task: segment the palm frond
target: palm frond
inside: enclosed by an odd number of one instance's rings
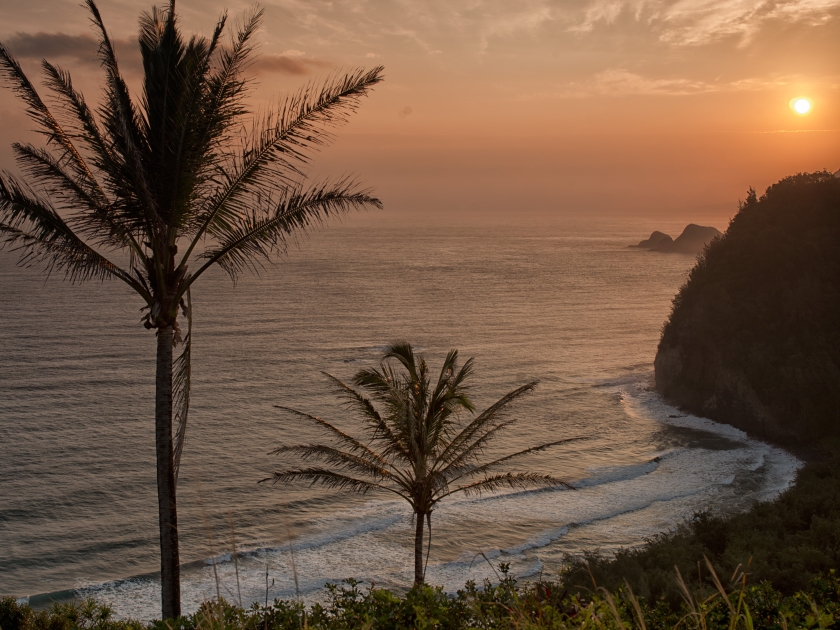
[[[379,401],[391,407],[393,406],[397,397],[401,399],[403,392],[399,384],[399,380],[391,366],[383,361],[380,365],[380,369],[372,368],[366,368],[359,371],[353,376],[353,384],[366,389]]]
[[[46,84],[56,97],[61,108],[58,113],[65,111],[68,115],[62,118],[68,122],[64,126],[72,137],[77,138],[93,155],[92,165],[110,176],[118,170],[118,166],[114,164],[115,157],[108,147],[93,113],[87,105],[82,94],[74,89],[69,73],[44,60],[41,65],[46,75]],[[90,184],[97,187],[101,196],[100,202],[103,206],[108,204],[107,195],[84,163],[77,164],[89,180]]]
[[[141,212],[139,216],[130,204],[113,201],[86,163],[73,160],[74,170],[77,175],[77,186],[82,189],[88,200],[84,210],[75,212],[68,222],[79,232],[104,245],[129,247],[132,257],[143,254],[134,234],[145,226],[145,217]],[[42,66],[47,77],[46,84],[58,100],[62,123],[70,136],[80,142],[92,156],[91,165],[105,175],[105,182],[120,189],[125,173],[125,161],[112,151],[82,94],[74,89],[69,73],[44,60]]]
[[[369,460],[377,462],[384,467],[389,465],[385,458],[376,453],[367,446],[352,436],[342,431],[330,423],[316,416],[309,414],[287,407],[276,405],[274,407],[280,409],[312,422],[324,430],[336,439],[353,453],[363,453]]]
[[[358,479],[322,468],[314,467],[276,472],[271,477],[261,480],[261,482],[271,481],[277,483],[302,481],[309,482],[310,486],[318,484],[331,489],[340,489],[365,494],[372,490],[379,489],[391,492],[405,498],[405,496],[392,488],[373,482]]]
[[[132,202],[125,205],[125,209],[136,209],[143,221],[147,237],[155,244],[161,239],[153,238],[165,227],[161,222],[143,155],[149,153],[146,139],[141,130],[143,123],[135,105],[132,101],[125,81],[120,72],[115,50],[107,31],[98,8],[94,0],[85,0],[84,4],[91,13],[91,22],[99,33],[99,57],[106,74],[105,100],[100,109],[100,118],[111,142],[111,150],[118,156],[120,171],[112,175],[111,185],[118,196]]]
[[[459,486],[437,497],[438,501],[452,494],[460,492],[467,496],[480,494],[487,491],[495,491],[508,488],[521,490],[544,486],[561,486],[568,489],[575,489],[561,480],[549,475],[542,475],[535,473],[516,473],[510,472],[490,476],[483,479],[463,486]]]
[[[417,382],[421,380],[416,359],[411,344],[405,341],[399,341],[389,346],[383,353],[383,360],[394,358],[406,369],[410,382]]]
[[[589,439],[585,437],[577,437],[559,440],[519,451],[464,471],[456,477],[450,479],[450,483],[458,479],[486,473],[495,468],[527,455],[545,450],[562,444]]]
[[[212,40],[194,36],[188,42],[183,39],[177,26],[174,11],[154,8],[141,16],[139,41],[144,68],[143,94],[141,101],[141,131],[148,145],[144,159],[151,181],[154,196],[158,201],[158,211],[170,230],[186,228],[194,211],[197,190],[203,179],[202,172],[214,159],[214,151],[209,146],[206,132],[209,114],[206,105],[207,79],[212,55],[221,32],[218,24]]]
[[[67,171],[63,164],[45,149],[36,147],[30,144],[13,143],[12,147],[17,164],[23,173],[28,176],[28,180],[37,183],[50,196],[51,200],[59,202],[66,207],[95,213],[101,209],[101,199],[96,188],[91,189],[88,182]]]
[[[263,10],[254,6],[245,16],[229,46],[218,46],[218,42],[227,21],[227,16],[224,12],[218,22],[208,50],[208,59],[213,59],[203,83],[202,113],[194,128],[196,151],[202,158],[201,163],[196,165],[196,199],[214,200],[219,198],[219,188],[229,181],[229,172],[237,154],[226,148],[232,143],[239,146],[241,138],[233,136],[239,129],[238,121],[249,111],[244,103],[248,81],[240,76],[251,62],[255,48],[251,42],[262,20]],[[182,258],[181,265],[185,265],[212,219],[212,213],[208,213],[206,208],[211,202],[189,204],[189,221],[185,223],[183,235],[194,237]],[[200,221],[192,221],[198,214]]]
[[[360,70],[341,76],[330,77],[318,90],[311,83],[289,98],[276,110],[270,112],[258,120],[239,151],[230,156],[230,162],[218,175],[221,179],[221,184],[200,215],[200,224],[189,250],[207,234],[222,239],[237,220],[247,214],[257,199],[268,194],[285,194],[302,173],[300,167],[307,163],[311,152],[330,141],[331,137],[327,130],[343,123],[356,108],[360,99],[367,94],[374,85],[382,80],[382,66],[369,71]]]
[[[386,479],[401,483],[397,477],[377,460],[372,460],[364,456],[346,452],[330,446],[319,444],[301,444],[297,445],[287,445],[276,448],[270,454],[274,455],[293,454],[304,460],[312,459],[336,467],[365,475],[376,481]]]
[[[447,476],[457,475],[466,470],[473,468],[475,462],[483,452],[486,447],[503,431],[517,423],[518,419],[512,419],[483,426],[473,437],[472,441],[463,443],[457,452],[450,453],[453,457],[439,457],[436,462],[436,470]]]
[[[394,457],[398,458],[404,463],[408,463],[408,453],[405,446],[376,409],[370,400],[337,378],[325,372],[321,372],[332,381],[337,392],[368,421],[373,428],[373,432],[371,436],[372,441],[378,442],[382,449],[382,456],[387,459]]]
[[[467,360],[460,370],[457,370],[458,351],[454,349],[449,351],[443,365],[434,391],[431,396],[430,406],[433,413],[439,413],[438,409],[451,413],[459,408],[472,412],[476,409],[468,395],[468,387],[465,383],[473,371],[475,361],[471,358]]]
[[[272,211],[254,210],[239,218],[225,230],[217,235],[220,240],[219,245],[204,252],[200,257],[207,261],[189,280],[193,283],[210,265],[217,264],[234,279],[243,270],[259,271],[261,260],[269,261],[272,253],[285,254],[289,240],[294,234],[322,224],[327,218],[367,206],[381,208],[381,201],[370,196],[368,190],[359,189],[354,181],[342,180],[333,184],[326,182],[316,185],[305,191],[297,190],[277,203]]]
[[[430,394],[427,413],[430,417],[435,419],[430,437],[438,449],[455,430],[456,424],[451,418],[458,415],[460,411],[474,412],[475,408],[468,394],[468,387],[465,383],[472,371],[474,362],[471,358],[458,370],[457,362],[458,350],[450,350],[444,362],[434,391]]]
[[[180,462],[185,444],[187,423],[190,399],[191,377],[191,349],[193,316],[190,290],[188,289],[185,296],[184,312],[187,318],[187,333],[183,341],[183,348],[181,353],[174,363],[173,390],[173,406],[175,410],[175,423],[177,427],[174,443],[174,457],[175,479],[177,484],[180,467]]]
[[[48,273],[54,270],[63,271],[69,281],[80,281],[95,279],[117,278],[124,281],[148,301],[150,297],[130,275],[88,245],[72,231],[47,200],[41,199],[25,185],[6,172],[0,175],[0,222],[4,227],[0,247],[9,246],[21,252],[20,265],[44,264]]]
[[[440,456],[440,460],[444,462],[450,462],[461,454],[464,449],[469,447],[474,439],[488,423],[493,422],[507,406],[522,396],[534,390],[539,381],[534,380],[509,392],[481,413],[473,420],[457,435],[451,440]]]
[[[81,155],[74,145],[70,136],[65,131],[43,101],[29,80],[12,54],[4,45],[0,42],[0,74],[26,105],[25,111],[29,118],[34,121],[39,128],[39,132],[47,138],[47,143],[57,145],[69,159],[77,173],[86,175],[92,182],[94,179]]]
[[[210,145],[220,144],[234,132],[235,122],[248,111],[243,102],[246,92],[247,81],[242,78],[242,74],[252,61],[255,48],[251,41],[262,22],[264,10],[255,6],[247,12],[236,33],[231,39],[230,45],[219,47],[216,61],[207,78],[207,93],[205,113],[205,131]],[[211,56],[216,50],[216,44],[226,24],[227,16],[223,14],[217,24],[210,48]]]
[[[409,402],[409,395],[407,391],[410,380],[399,376],[391,364],[383,359],[380,363],[379,369],[369,368],[361,370],[354,375],[353,383],[367,390],[374,400],[378,401],[384,408],[383,416],[396,440],[406,449],[407,457],[411,460],[411,441],[414,435],[412,428],[414,424]]]

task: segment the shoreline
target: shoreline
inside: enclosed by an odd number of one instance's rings
[[[772,501],[795,486],[797,482],[799,471],[804,466],[818,459],[814,450],[792,449],[788,447],[755,437],[729,424],[695,416],[690,414],[694,418],[707,421],[724,428],[734,430],[742,434],[751,441],[758,442],[783,451],[802,463],[793,474],[784,490],[777,491],[772,498],[760,501],[762,503]],[[37,610],[42,610],[49,607],[54,602],[64,602],[76,600],[85,587],[78,587],[36,594],[20,598],[19,601],[24,601]],[[153,582],[160,573],[150,572],[107,581],[101,583],[119,588],[124,584],[139,581],[146,581]],[[207,559],[199,559],[182,564],[182,568],[201,568],[208,564]],[[662,411],[669,411],[659,408],[659,417],[650,419],[673,426],[673,416],[661,416]],[[646,389],[652,394],[663,404],[673,408],[669,403],[654,390]],[[248,550],[239,552],[240,559],[245,559],[253,555],[256,550]],[[748,508],[742,508],[726,517],[734,516],[744,513]],[[640,548],[636,543],[630,543],[631,548]],[[653,535],[667,534],[670,530],[666,530]],[[706,431],[708,428],[693,427],[697,430]],[[587,549],[581,549],[579,553],[586,553]],[[266,548],[261,551],[274,551]]]

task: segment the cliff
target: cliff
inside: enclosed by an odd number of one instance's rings
[[[759,200],[752,190],[723,236],[708,245],[674,300],[672,312],[664,328],[655,361],[656,389],[667,399],[687,411],[730,424],[773,442],[806,444],[825,436],[840,434],[840,180],[826,171],[789,177],[768,188]]]

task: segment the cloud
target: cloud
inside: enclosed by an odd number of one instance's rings
[[[6,39],[5,43],[15,56],[22,59],[71,59],[78,62],[96,65],[100,64],[97,58],[98,42],[91,34],[73,35],[62,33],[25,33],[19,32]],[[320,68],[333,67],[330,63],[317,59],[305,57],[304,51],[292,49],[277,55],[265,55],[258,58],[253,67],[256,72],[298,75],[308,74]],[[124,59],[130,63],[139,61],[139,53],[136,40],[116,40],[115,44],[120,59]]]
[[[252,67],[257,73],[274,73],[294,75],[301,75],[308,74],[319,68],[328,68],[333,66],[328,62],[311,58],[305,58],[300,51],[288,51],[280,55],[265,55],[257,59]]]
[[[73,35],[59,32],[52,33],[42,32],[30,33],[18,32],[6,39],[4,43],[16,58],[25,59],[48,60],[65,59],[88,65],[99,65],[98,52],[98,40],[90,34]],[[138,69],[140,60],[139,48],[135,39],[112,39],[119,60],[123,69],[134,70]]]
[[[567,30],[574,32],[590,32],[598,22],[603,22],[609,24],[614,22],[625,8],[625,3],[620,0],[595,0],[586,10],[584,20],[572,26]]]
[[[705,45],[726,37],[740,37],[743,46],[768,22],[775,20],[789,23],[822,24],[840,15],[840,0],[593,0],[584,11],[584,15],[569,27],[569,31],[582,33],[591,32],[598,23],[613,24],[624,11],[632,13],[637,22],[646,23],[662,42],[682,46]]]
[[[562,86],[561,90],[551,96],[563,98],[584,98],[594,96],[618,96],[641,95],[681,96],[701,93],[758,90],[790,83],[791,81],[784,77],[765,79],[751,78],[727,82],[709,82],[684,78],[657,78],[647,77],[621,69],[609,69],[593,76],[591,80],[584,82],[572,82]]]
[[[556,12],[543,2],[539,1],[512,5],[514,9],[503,9],[485,18],[481,28],[480,40],[482,51],[486,51],[489,46],[490,39],[496,37],[510,37],[516,34],[535,32],[547,24],[557,20]]]
[[[643,95],[684,95],[710,91],[710,85],[704,82],[681,78],[650,78],[621,69],[611,69],[596,74],[590,81],[582,83],[570,83],[566,87],[564,96],[570,97]]]
[[[695,4],[687,0],[679,0],[662,13],[661,18],[664,28],[660,38],[664,42],[685,45],[700,45],[728,36],[741,36],[742,45],[748,43],[767,21],[776,20],[791,23],[802,22],[813,25],[829,21],[840,8],[840,0],[713,0]]]
[[[63,33],[48,33],[44,32],[32,33],[17,32],[4,42],[12,53],[19,58],[71,58],[85,62],[96,62],[96,56],[98,48],[97,40],[91,35],[71,35]]]

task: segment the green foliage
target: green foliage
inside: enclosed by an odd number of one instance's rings
[[[788,177],[770,187],[759,199],[752,189],[723,237],[707,246],[674,301],[673,312],[664,327],[657,360],[657,386],[664,395],[689,410],[732,424],[769,439],[809,443],[829,435],[840,435],[840,250],[840,180],[825,171]]]
[[[91,599],[76,602],[55,604],[47,611],[35,611],[27,605],[18,605],[13,597],[0,598],[0,630],[145,630],[148,626],[140,622],[129,620],[114,620],[112,611],[108,606],[100,604]]]
[[[571,560],[564,577],[570,588],[591,587],[593,576],[597,583],[611,589],[618,588],[627,580],[637,594],[651,601],[664,601],[671,610],[677,610],[684,599],[673,578],[675,565],[688,583],[701,584],[707,591],[713,587],[709,572],[701,561],[705,555],[719,574],[731,575],[739,565],[745,566],[751,583],[767,583],[786,596],[808,587],[818,576],[840,568],[840,454],[807,465],[800,471],[795,485],[774,501],[756,504],[747,512],[726,517],[705,513],[698,514],[672,532],[651,539],[642,548],[623,550],[608,559],[593,552]]]
[[[684,601],[680,609],[675,611],[657,601],[654,606],[639,598],[626,586],[611,592],[603,588],[594,589],[593,594],[571,593],[555,583],[520,584],[506,572],[498,584],[485,583],[481,588],[471,581],[454,595],[447,595],[439,588],[421,585],[401,595],[382,589],[362,589],[356,580],[329,586],[329,602],[306,607],[298,602],[276,600],[266,607],[255,604],[247,610],[222,601],[206,602],[196,613],[173,620],[146,624],[112,619],[110,609],[89,600],[80,603],[56,605],[48,611],[37,612],[8,598],[0,600],[0,630],[303,630],[398,630],[410,628],[421,630],[515,629],[530,630],[616,630],[634,628],[657,630],[681,628],[707,630],[814,628],[836,628],[840,619],[840,581],[833,572],[816,577],[806,589],[786,598],[767,583],[748,585],[742,573],[733,584]]]
[[[90,601],[56,605],[51,610],[37,612],[11,598],[0,599],[0,630],[348,630],[352,629],[391,630],[406,628],[451,630],[484,629],[547,629],[614,630],[634,628],[660,630],[681,628],[707,630],[814,628],[840,628],[840,580],[836,571],[840,560],[840,449],[801,469],[796,485],[772,502],[755,505],[750,511],[727,518],[702,513],[673,532],[651,539],[642,549],[621,551],[611,560],[593,554],[574,560],[557,582],[518,583],[505,564],[500,565],[499,583],[469,584],[453,595],[423,584],[402,595],[374,587],[364,588],[355,580],[328,586],[328,602],[308,607],[297,601],[276,600],[266,607],[256,604],[245,610],[223,600],[206,602],[196,613],[174,620],[144,624],[139,622],[114,620],[109,608]]]

